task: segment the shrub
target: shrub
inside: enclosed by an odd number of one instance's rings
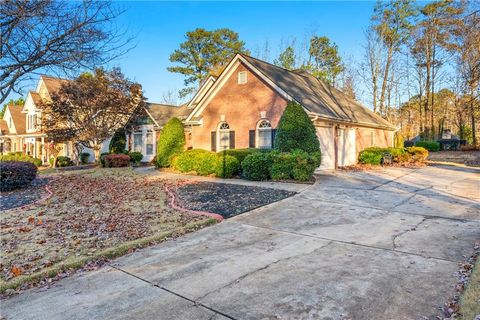
[[[172,167],[176,170],[183,172],[195,172],[199,175],[209,175],[215,173],[217,164],[218,158],[216,154],[212,152],[200,149],[192,149],[181,153],[172,159]]]
[[[26,162],[33,163],[36,167],[40,167],[42,165],[42,161],[40,159],[31,157],[32,156],[22,154],[21,152],[11,152],[6,155],[0,155],[0,162],[14,161],[19,162]]]
[[[246,149],[226,149],[228,150],[218,152],[218,155],[222,156],[224,153],[227,155],[235,157],[239,162],[240,163],[242,163],[246,156],[256,152],[264,152],[268,150],[264,149],[244,148]]]
[[[257,153],[253,153],[245,157],[245,158],[241,164],[242,168],[242,174],[245,178],[249,180],[253,180],[257,181],[266,180],[270,178],[270,172],[272,164],[272,160],[271,153],[263,152],[259,152]]]
[[[417,147],[421,147],[426,149],[426,150],[435,152],[440,150],[440,143],[439,143],[435,141],[419,141],[415,143],[416,148]]]
[[[229,155],[218,155],[217,160],[215,174],[217,177],[226,178],[231,178],[236,175],[240,172],[240,163],[236,157]]]
[[[105,156],[104,160],[105,164],[105,167],[110,167],[108,168],[117,167],[125,167],[129,166],[130,162],[130,156],[123,154],[110,154]]]
[[[302,150],[295,150],[290,153],[272,153],[272,165],[270,171],[271,178],[274,180],[286,180],[291,179],[299,181],[307,181],[311,179],[315,170],[318,165],[318,155],[315,154],[311,155]]]
[[[409,163],[413,161],[413,157],[412,154],[408,153],[402,153],[404,154],[397,155],[394,159],[395,162],[400,163]]]
[[[391,155],[394,161],[399,162],[397,161],[406,151],[402,148],[394,148],[390,147],[386,148],[374,147],[370,147],[361,151],[359,155],[359,162],[363,164],[380,165],[383,157],[386,152]]]
[[[142,160],[143,156],[144,155],[140,152],[139,152],[133,151],[135,152],[130,152],[129,154],[131,161],[138,164]]]
[[[396,132],[394,135],[394,144],[395,148],[404,148],[404,139],[403,135],[399,132]]]
[[[83,164],[87,164],[89,162],[90,154],[85,152],[80,154],[80,162]]]
[[[0,191],[8,191],[29,186],[31,182],[35,179],[37,171],[37,167],[32,163],[28,162],[12,161],[5,162],[0,162]]]
[[[109,152],[112,153],[118,154],[123,153],[126,149],[126,134],[125,130],[122,128],[115,132],[110,142],[109,147]]]
[[[102,166],[102,167],[106,167],[105,158],[107,156],[111,154],[107,152],[108,153],[101,153],[100,156],[100,162]]]
[[[167,167],[171,166],[172,158],[177,154],[179,154],[184,151],[185,142],[185,138],[184,127],[181,121],[177,118],[171,118],[165,125],[160,135],[157,146],[157,167]]]
[[[303,150],[309,153],[320,152],[320,145],[317,137],[315,128],[311,120],[301,105],[295,102],[289,102],[287,105],[278,125],[274,145],[275,149],[282,152],[290,152],[294,150]]]
[[[69,157],[62,156],[58,156],[57,159],[57,167],[64,167],[71,166],[73,163]]]
[[[412,155],[412,160],[416,162],[424,162],[427,158],[429,154],[429,151],[426,149],[422,147],[407,147],[406,150],[408,154]]]

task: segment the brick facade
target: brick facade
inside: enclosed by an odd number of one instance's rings
[[[265,118],[271,122],[272,128],[276,128],[279,120],[288,102],[266,83],[255,75],[245,65],[240,64],[233,72],[231,76],[202,112],[203,126],[194,126],[192,129],[192,139],[191,144],[193,148],[198,148],[211,150],[211,132],[217,130],[217,126],[222,120],[222,116],[229,125],[231,130],[235,131],[235,148],[249,148],[249,130],[254,130],[257,124],[261,119],[261,113],[265,111]],[[238,72],[247,71],[247,82],[244,84],[238,84]]]

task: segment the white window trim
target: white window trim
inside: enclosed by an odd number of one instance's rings
[[[255,144],[256,148],[261,149],[271,149],[272,147],[272,139],[271,134],[273,129],[269,120],[265,119],[260,119],[262,120],[258,121],[256,128],[255,141],[256,139]],[[262,131],[269,131],[270,133],[270,146],[266,147],[267,146],[260,147],[259,143],[260,139],[259,140],[260,136],[259,132]],[[267,123],[271,126],[267,127],[260,127],[261,124],[265,122],[269,122]]]
[[[241,84],[246,84],[248,80],[247,77],[247,72],[245,71],[240,71],[239,73],[238,71],[237,82],[238,84],[243,85]]]
[[[216,150],[217,152],[226,150],[230,149],[230,133],[231,129],[229,125],[226,121],[223,121],[218,124],[216,134]],[[227,145],[225,149],[222,148],[220,144],[221,139],[220,138],[220,133],[228,133],[228,141]],[[225,124],[228,126],[228,129],[221,129],[221,127],[224,123]]]

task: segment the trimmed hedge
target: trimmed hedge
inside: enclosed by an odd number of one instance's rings
[[[424,162],[428,158],[429,152],[428,150],[422,147],[408,147],[405,149],[408,154],[412,155],[412,160],[415,162]]]
[[[107,156],[111,154],[108,152],[105,153],[101,153],[100,156],[100,162],[102,167],[106,167],[105,158]]]
[[[128,167],[130,164],[130,157],[129,155],[121,154],[110,154],[105,156],[104,160],[105,164],[105,167],[113,168],[114,167]]]
[[[272,165],[272,160],[271,153],[257,152],[259,153],[253,153],[245,157],[245,158],[241,164],[242,168],[242,174],[246,179],[251,180],[257,181],[268,180],[270,177],[270,169]]]
[[[270,170],[270,177],[274,180],[288,180],[307,181],[312,179],[314,171],[318,167],[319,163],[318,155],[314,154],[309,154],[302,150],[295,150],[290,153],[284,153],[272,152],[272,164]]]
[[[274,148],[281,152],[290,152],[294,150],[302,150],[308,153],[315,153],[320,152],[320,147],[319,140],[316,134],[316,130],[310,118],[301,105],[295,102],[288,102],[286,107],[277,127],[277,130],[274,143]]]
[[[37,168],[34,164],[29,162],[13,161],[0,162],[0,191],[8,191],[20,188],[28,187],[35,178],[37,173]]]
[[[193,172],[203,176],[210,175],[215,173],[218,158],[216,153],[201,149],[191,149],[179,154],[172,159],[171,165],[174,169],[184,173]]]
[[[68,157],[62,156],[58,156],[57,159],[56,163],[56,167],[65,167],[73,165],[73,164],[72,160]],[[54,158],[50,158],[49,160],[50,166],[54,167],[53,166],[53,164]]]
[[[109,152],[112,153],[119,154],[123,153],[126,149],[126,133],[124,129],[123,128],[118,130],[114,133],[114,134],[110,142],[109,147]]]
[[[440,143],[435,141],[417,141],[415,144],[416,147],[420,147],[424,148],[429,151],[434,151],[432,152],[440,151]]]
[[[260,152],[268,152],[271,150],[265,149],[246,148],[244,149],[228,149],[224,151],[221,151],[217,153],[220,157],[221,156],[225,153],[227,155],[235,157],[239,162],[240,163],[242,163],[245,158],[249,155],[253,153]]]
[[[33,163],[36,167],[40,167],[42,165],[42,161],[40,159],[31,157],[32,156],[22,154],[22,152],[11,152],[5,155],[0,155],[0,162],[14,161],[19,162],[26,162]]]
[[[216,165],[215,174],[217,177],[226,178],[232,178],[232,177],[237,175],[240,171],[240,163],[236,157],[228,155],[222,156],[224,155],[217,155],[217,161]]]
[[[391,154],[394,162],[399,163],[420,162],[424,162],[428,156],[428,152],[426,149],[419,147],[395,148],[389,148],[371,147],[365,149],[359,153],[359,163],[366,164],[376,165],[380,165],[383,157],[385,153]]]
[[[143,158],[143,153],[134,151],[129,153],[130,159],[133,162],[138,164]]]
[[[80,154],[80,162],[83,164],[87,164],[89,162],[90,154],[85,152]]]
[[[170,167],[172,164],[172,159],[178,154],[182,153],[185,148],[185,136],[183,123],[177,118],[171,118],[164,126],[160,135],[157,146],[157,167]]]

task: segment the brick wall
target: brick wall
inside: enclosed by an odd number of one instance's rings
[[[231,130],[235,131],[235,148],[249,148],[249,130],[254,130],[258,122],[261,118],[261,112],[265,112],[265,118],[271,122],[273,128],[276,128],[279,120],[286,106],[287,101],[277,93],[266,83],[255,75],[244,65],[240,64],[227,81],[205,108],[202,113],[203,119],[203,126],[194,126],[192,129],[192,144],[194,148],[211,149],[211,132],[216,130],[222,116],[229,125]],[[237,81],[238,72],[247,71],[247,84],[238,84]]]
[[[377,129],[358,127],[356,129],[356,148],[357,154],[364,149],[372,146],[372,132],[373,134],[373,146],[380,147],[393,147],[393,135],[392,131]]]

